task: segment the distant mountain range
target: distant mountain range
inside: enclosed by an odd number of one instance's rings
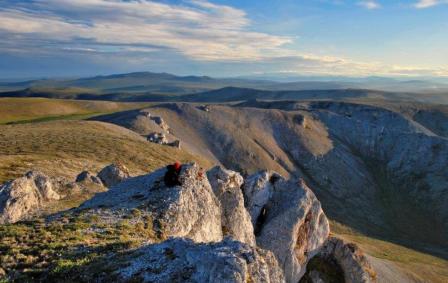
[[[398,100],[413,100],[437,103],[447,103],[448,84],[426,80],[401,80],[380,77],[354,78],[349,82],[349,78],[311,77],[297,77],[298,81],[278,81],[262,78],[214,78],[206,76],[178,76],[166,73],[138,72],[132,73],[74,79],[49,79],[31,80],[20,82],[10,82],[0,81],[0,97],[44,97],[51,98],[97,100],[126,101],[183,101],[206,102],[222,102],[252,99],[289,99],[342,98],[367,97]]]

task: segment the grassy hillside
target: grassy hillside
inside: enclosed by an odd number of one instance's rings
[[[418,282],[448,282],[448,260],[437,257],[410,249],[400,245],[385,241],[366,236],[353,230],[348,227],[336,222],[331,222],[331,227],[332,233],[346,240],[357,244],[369,255],[384,262],[394,269],[398,273],[408,277],[407,280]]]
[[[0,98],[0,124],[39,121],[62,119],[80,119],[96,115],[131,109],[145,106],[148,104],[128,103],[123,103],[96,101],[54,100],[56,99],[36,98]]]
[[[181,150],[170,147],[150,143],[137,134],[121,127],[105,123],[89,121],[54,121],[41,123],[10,125],[0,125],[0,182],[19,176],[31,169],[38,169],[52,175],[59,175],[72,178],[82,170],[88,169],[95,171],[110,163],[119,161],[126,165],[135,174],[154,170],[176,160],[189,161],[198,159]]]

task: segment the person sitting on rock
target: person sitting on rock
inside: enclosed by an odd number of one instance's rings
[[[179,179],[180,172],[182,168],[182,167],[181,163],[178,161],[176,161],[176,163],[168,165],[167,168],[164,178],[165,185],[168,187],[172,187],[176,186],[181,185],[181,183]]]

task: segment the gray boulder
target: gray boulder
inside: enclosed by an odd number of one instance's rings
[[[263,208],[271,198],[273,193],[275,180],[276,181],[282,177],[280,175],[272,171],[262,171],[247,177],[243,186],[244,197],[245,201],[245,205],[251,217],[252,224],[256,227],[256,221],[261,212],[262,212]]]
[[[146,175],[127,179],[113,187],[106,192],[97,194],[90,200],[81,205],[79,209],[92,209],[100,217],[111,214],[118,215],[117,221],[121,220],[123,213],[130,217],[132,209],[138,209],[151,216],[154,221],[154,227],[165,237],[185,237],[197,242],[208,242],[221,241],[223,237],[221,227],[221,214],[219,202],[215,196],[206,177],[202,175],[201,169],[195,164],[187,164],[182,166],[179,176],[180,185],[171,187],[165,186],[164,177],[168,169],[164,168]]]
[[[261,250],[227,238],[222,242],[210,244],[197,244],[187,239],[171,239],[159,244],[142,247],[124,258],[120,258],[112,261],[122,262],[125,267],[116,269],[113,275],[118,276],[118,281],[159,282],[202,282],[227,283],[236,282],[240,283],[253,282],[266,282],[279,283],[284,282],[282,271],[279,267],[277,261],[271,252]]]
[[[102,169],[98,174],[98,176],[106,187],[111,187],[117,184],[130,177],[129,171],[124,165],[120,164],[111,164]]]
[[[102,185],[102,182],[100,178],[96,176],[95,176],[88,171],[84,171],[77,175],[75,182],[78,183],[85,183],[83,182],[98,184],[98,185]]]
[[[238,241],[246,243],[255,247],[256,243],[251,218],[248,212],[244,206],[244,200],[241,188],[244,181],[242,176],[239,173],[216,166],[206,173],[213,190],[221,205],[222,225],[223,232],[225,236],[229,236]]]
[[[363,253],[355,244],[345,242],[344,240],[334,237],[330,237],[320,251],[312,260],[317,262],[312,266],[328,266],[326,268],[318,270],[311,268],[307,271],[306,277],[310,278],[321,278],[322,282],[332,282],[334,275],[325,274],[322,270],[339,270],[344,281],[348,283],[365,283],[376,282],[376,274],[365,255]],[[316,279],[312,280],[312,282],[318,282]]]
[[[272,251],[277,258],[284,272],[285,278],[287,282],[298,282],[305,272],[305,268],[307,263],[320,249],[327,239],[329,234],[329,224],[319,202],[313,193],[306,185],[303,180],[295,181],[287,181],[282,178],[270,182],[272,196],[264,206],[256,221],[257,244],[261,248]]]
[[[58,192],[55,191],[54,186],[50,178],[42,173],[34,171],[30,171],[23,176],[10,182],[4,184],[0,186],[0,224],[13,223],[27,218],[51,201],[60,199],[61,197]]]
[[[168,140],[165,134],[164,133],[160,133],[155,132],[151,133],[147,136],[147,140],[154,143],[161,144],[163,145],[168,144]]]

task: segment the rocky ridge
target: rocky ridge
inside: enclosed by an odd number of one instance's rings
[[[163,181],[168,169],[163,168],[147,175],[126,178],[106,191],[98,194],[70,213],[83,215],[109,227],[113,227],[125,219],[130,225],[144,218],[145,228],[151,230],[145,244],[127,252],[108,255],[103,267],[115,271],[95,273],[95,281],[102,282],[113,280],[120,282],[135,280],[146,282],[297,282],[305,275],[307,263],[320,253],[331,254],[338,258],[340,249],[330,248],[328,242],[329,229],[328,222],[318,200],[302,180],[287,180],[272,172],[260,172],[245,179],[238,173],[218,166],[205,173],[197,164],[184,164],[179,172],[179,185],[169,186]],[[344,272],[351,272],[358,258],[354,257],[354,262],[341,261],[339,265]],[[84,172],[77,179],[82,182],[95,182],[97,177]],[[66,216],[56,215],[47,219],[51,223]],[[250,212],[251,204],[262,204],[262,208]],[[86,265],[87,270],[98,266]],[[354,273],[355,282],[360,274]],[[254,201],[261,197],[263,202]]]
[[[129,170],[123,165],[111,164],[102,169],[96,176],[87,171],[81,172],[76,178],[74,182],[64,178],[52,177],[37,171],[29,171],[24,176],[6,183],[0,186],[0,224],[13,223],[38,216],[43,213],[42,209],[50,206],[57,201],[68,197],[73,194],[78,194],[86,190],[92,193],[104,191],[109,187],[117,184],[129,177]]]

